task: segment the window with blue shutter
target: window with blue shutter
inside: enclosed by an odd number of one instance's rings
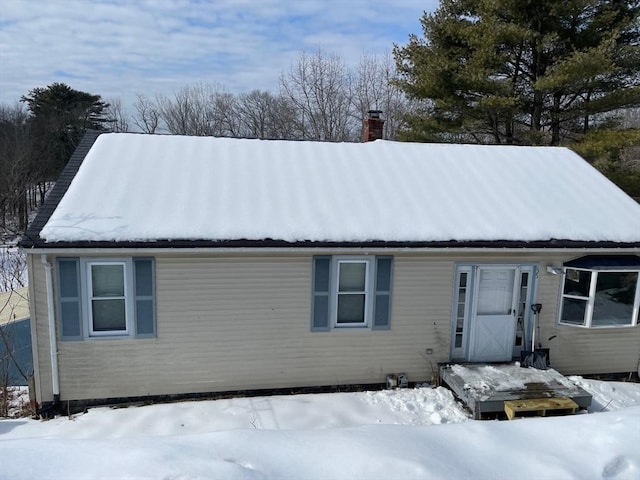
[[[57,261],[59,334],[61,340],[80,340],[86,338],[119,336],[143,338],[156,337],[155,287],[154,258],[139,257],[135,258],[71,258],[59,257]]]
[[[370,257],[366,256],[314,256],[313,260],[312,287],[312,310],[311,331],[328,331],[334,328],[370,328],[374,330],[390,330],[393,258],[389,256]]]

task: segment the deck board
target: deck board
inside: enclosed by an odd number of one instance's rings
[[[514,400],[508,400],[504,402],[504,409],[508,419],[513,420],[523,414],[529,413],[533,413],[539,416],[547,416],[547,414],[574,414],[579,406],[571,399],[563,397],[555,397],[553,398]]]
[[[504,401],[562,397],[569,398],[577,404],[579,408],[589,408],[592,398],[590,394],[553,369],[539,370],[532,368],[523,368],[516,364],[445,364],[440,366],[440,376],[442,380],[467,406],[473,413],[475,419],[481,419],[483,415],[504,412]]]

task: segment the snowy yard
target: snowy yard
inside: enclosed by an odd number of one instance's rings
[[[595,397],[591,413],[565,417],[530,418],[513,421],[472,421],[447,389],[422,388],[390,391],[240,398],[211,401],[198,401],[116,409],[95,407],[84,414],[45,421],[10,419],[0,421],[0,479],[151,479],[174,480],[201,479],[488,479],[640,479],[640,384],[596,381],[571,378]]]

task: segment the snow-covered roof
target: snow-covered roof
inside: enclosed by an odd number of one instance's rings
[[[548,241],[554,239],[603,242],[640,242],[640,206],[576,154],[565,148],[406,143],[385,141],[365,143],[333,143],[109,133],[100,135],[88,152],[65,194],[39,233],[46,242],[192,240],[276,240],[290,242],[341,242]]]

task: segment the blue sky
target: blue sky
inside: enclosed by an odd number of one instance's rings
[[[434,11],[438,0],[75,0],[0,0],[0,103],[12,104],[34,87],[45,87],[54,82],[64,82],[76,89],[102,95],[103,99],[120,98],[125,106],[130,105],[138,93],[152,97],[158,94],[168,95],[184,86],[202,82],[216,84],[233,93],[248,92],[254,89],[277,91],[279,76],[290,68],[302,51],[312,52],[319,49],[327,53],[338,54],[347,65],[356,66],[364,55],[383,55],[390,52],[394,43],[405,45],[411,33],[421,34],[419,19],[424,11]]]

